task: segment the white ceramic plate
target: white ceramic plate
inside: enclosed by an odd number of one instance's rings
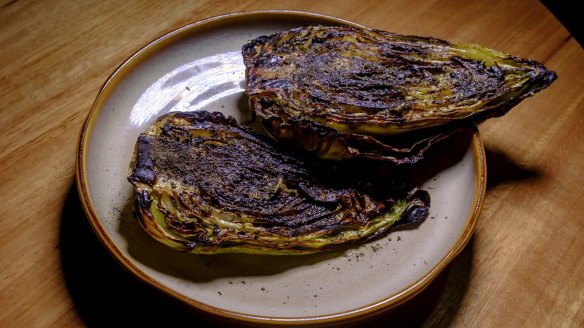
[[[310,23],[337,24],[356,24],[334,18],[300,12],[279,11],[233,14],[207,19],[174,31],[152,42],[123,63],[104,85],[89,115],[81,134],[78,152],[77,178],[80,195],[90,223],[105,246],[123,266],[139,279],[197,309],[228,319],[259,323],[282,323],[305,324],[354,320],[390,309],[417,294],[459,253],[470,238],[480,211],[485,188],[485,171],[484,150],[476,129],[462,133],[429,156],[423,165],[413,171],[422,188],[430,192],[432,205],[429,219],[414,229],[397,230],[380,239],[350,250],[303,256],[202,255],[181,254],[149,237],[134,219],[131,212],[133,189],[127,181],[128,167],[138,135],[158,116],[170,111],[185,110],[200,110],[221,111],[242,121],[248,115],[247,102],[244,95],[244,68],[240,54],[241,45],[254,38]]]

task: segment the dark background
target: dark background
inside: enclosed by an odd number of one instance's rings
[[[564,25],[581,46],[583,45],[584,38],[582,18],[582,10],[577,7],[576,1],[560,0],[540,0],[543,5]]]

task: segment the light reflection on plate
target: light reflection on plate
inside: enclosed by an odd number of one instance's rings
[[[141,126],[164,113],[174,111],[197,110],[201,109],[213,102],[233,94],[242,93],[244,89],[242,83],[245,77],[245,70],[240,51],[234,51],[212,55],[201,58],[180,66],[162,77],[145,90],[133,107],[130,116],[130,122],[135,125]]]
[[[337,322],[354,320],[393,308],[421,291],[459,253],[470,238],[480,211],[485,189],[485,168],[483,148],[477,131],[467,131],[458,135],[457,141],[434,151],[427,159],[428,167],[416,167],[415,180],[431,193],[432,205],[429,219],[416,228],[395,231],[380,239],[350,250],[303,256],[261,256],[239,255],[201,256],[179,253],[150,238],[131,215],[133,190],[126,179],[129,164],[137,137],[155,118],[170,111],[191,110],[221,111],[241,122],[246,121],[250,115],[243,89],[244,69],[240,53],[241,46],[253,38],[309,23],[352,24],[341,20],[314,14],[278,11],[227,15],[210,19],[184,27],[152,42],[126,61],[110,78],[101,91],[82,131],[78,152],[77,181],[83,205],[96,234],[115,258],[139,280],[180,300],[193,308],[226,318],[250,322],[307,324]]]

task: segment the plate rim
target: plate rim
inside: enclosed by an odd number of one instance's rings
[[[355,321],[376,315],[394,308],[411,299],[425,289],[464,248],[472,236],[482,208],[486,190],[486,161],[485,150],[477,127],[472,127],[472,139],[470,145],[474,162],[479,165],[474,166],[476,177],[473,207],[457,240],[434,267],[420,279],[396,293],[364,306],[327,315],[288,317],[260,316],[218,308],[190,298],[158,282],[136,266],[123,253],[108,234],[95,210],[87,182],[87,157],[90,137],[97,117],[103,107],[104,101],[115,88],[115,84],[134,69],[133,68],[152,53],[179,38],[185,33],[196,33],[196,29],[207,28],[232,20],[250,19],[255,16],[287,16],[300,18],[305,17],[335,24],[342,24],[368,28],[360,24],[332,16],[310,12],[290,10],[260,10],[229,13],[199,20],[168,32],[154,39],[135,52],[118,66],[109,76],[101,87],[95,99],[79,134],[76,152],[76,184],[81,203],[90,225],[100,241],[119,264],[138,280],[167,295],[180,301],[203,314],[212,314],[214,318],[232,321],[240,321],[256,324],[283,325],[302,325],[325,324]]]

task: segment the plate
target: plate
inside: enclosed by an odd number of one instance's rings
[[[428,219],[415,228],[395,230],[382,238],[348,250],[301,256],[271,256],[230,254],[207,256],[180,253],[156,241],[144,232],[132,215],[133,188],[126,179],[137,136],[157,117],[170,111],[197,110],[221,111],[241,121],[249,120],[249,111],[244,92],[245,73],[240,51],[242,45],[253,38],[312,23],[359,25],[340,19],[316,14],[286,11],[269,11],[230,14],[203,20],[171,32],[151,42],[122,64],[110,77],[102,88],[81,132],[77,157],[77,183],[82,202],[88,218],[98,237],[119,263],[138,279],[196,309],[224,319],[267,324],[319,324],[351,321],[377,314],[397,306],[422,291],[462,249],[470,239],[480,211],[485,190],[485,159],[483,145],[476,129],[461,132],[430,152],[424,162],[411,170],[413,180],[430,193],[432,205]]]

